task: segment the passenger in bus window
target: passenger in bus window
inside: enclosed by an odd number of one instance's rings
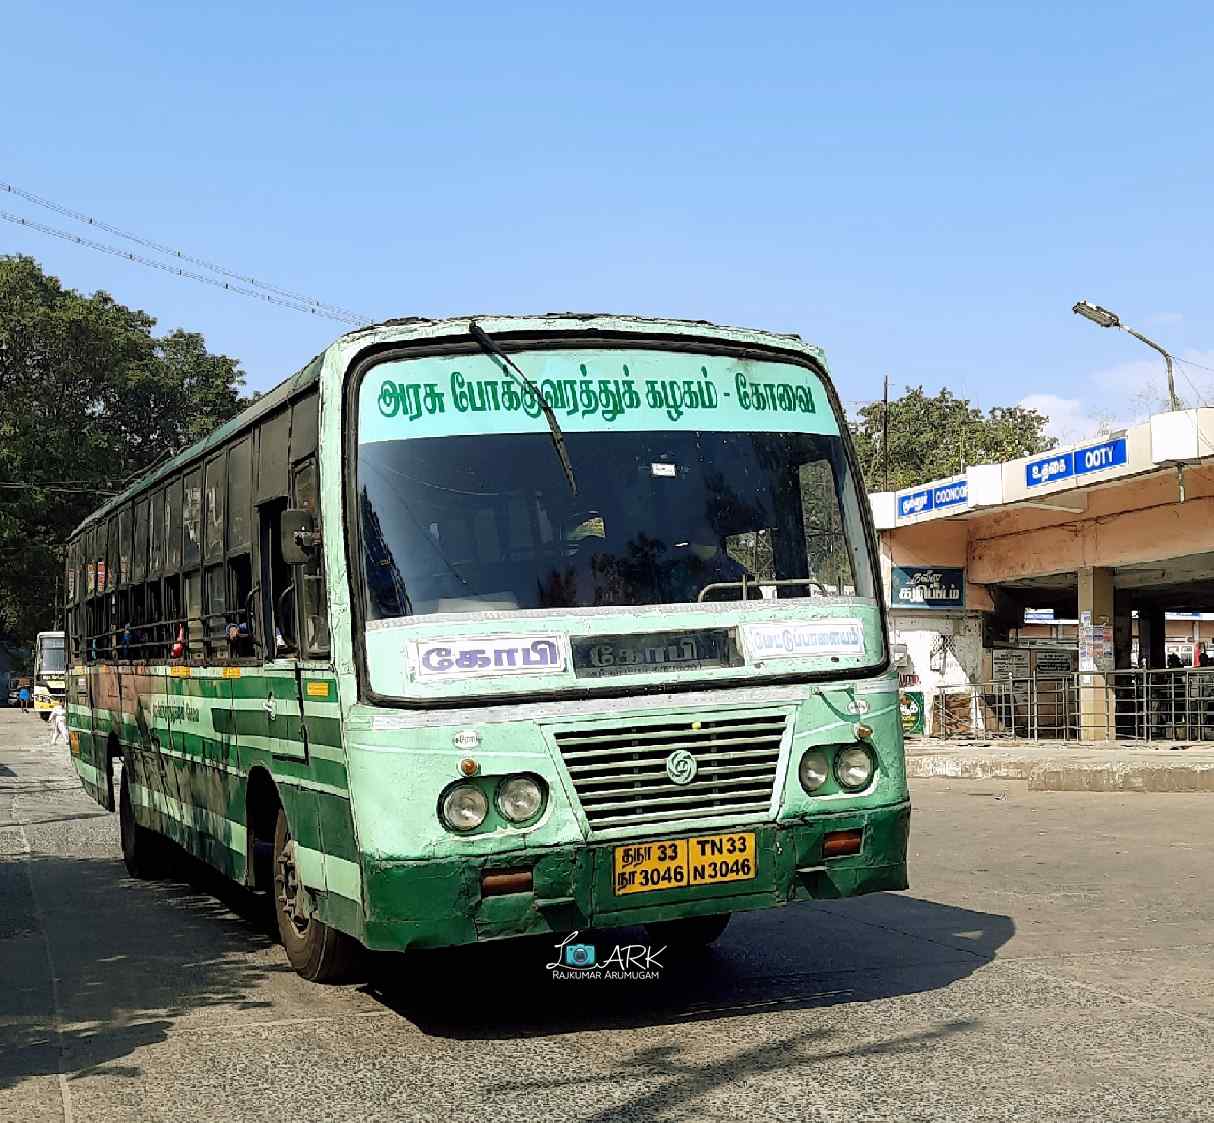
[[[706,520],[702,520],[688,532],[686,539],[675,540],[673,548],[675,559],[667,568],[663,576],[667,603],[695,602],[704,588],[713,584],[752,581],[755,577],[744,566],[728,555],[723,547],[722,537]],[[713,590],[709,596],[715,599],[740,599],[741,590]]]

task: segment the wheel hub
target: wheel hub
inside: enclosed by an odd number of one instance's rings
[[[277,856],[276,863],[276,885],[279,908],[299,934],[303,935],[307,930],[310,918],[302,897],[305,890],[299,880],[296,857],[296,843],[293,838],[289,838]]]

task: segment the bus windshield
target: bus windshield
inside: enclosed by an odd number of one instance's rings
[[[367,620],[441,613],[604,607],[817,596],[873,598],[874,586],[855,482],[831,406],[817,375],[804,366],[655,351],[546,352],[515,355],[557,412],[576,476],[576,495],[566,480],[542,416],[528,408],[528,392],[505,377],[489,356],[413,360],[372,367],[361,385],[357,473]]]
[[[65,673],[66,667],[64,640],[62,635],[55,636],[43,636],[38,638],[38,657],[39,673],[43,675],[61,675]]]

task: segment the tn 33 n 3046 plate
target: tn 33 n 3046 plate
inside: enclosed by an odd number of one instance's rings
[[[755,832],[731,832],[716,835],[628,844],[615,847],[613,855],[613,887],[616,895],[622,895],[754,879],[756,875]]]

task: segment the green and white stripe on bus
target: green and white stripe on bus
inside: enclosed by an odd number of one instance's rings
[[[245,824],[219,815],[195,804],[187,803],[137,784],[131,784],[132,800],[143,807],[154,809],[195,831],[222,842],[243,860],[247,847],[247,833]],[[301,881],[310,888],[335,893],[357,904],[361,899],[361,873],[358,863],[308,847],[296,844],[296,854]]]
[[[288,804],[298,803],[300,791],[326,805],[316,813],[326,829],[310,838],[306,814],[297,828],[305,835],[295,841],[300,880],[310,888],[346,898],[350,905],[361,908],[362,879],[353,832],[336,681],[332,675],[309,675],[300,682],[290,672],[241,668],[239,678],[228,668],[141,667],[123,678],[124,710],[70,703],[68,710],[69,729],[74,738],[73,761],[83,783],[95,798],[104,799],[111,736],[130,758],[138,779],[127,778],[138,820],[208,857],[234,876],[244,878],[248,849],[247,825],[244,820],[246,779],[254,766],[267,767]],[[266,701],[277,692],[276,712],[282,715],[272,733]],[[154,689],[134,693],[134,679]],[[214,851],[214,843],[228,852],[226,858]],[[194,774],[201,771],[213,778],[212,783]],[[298,685],[303,691],[301,720]]]

